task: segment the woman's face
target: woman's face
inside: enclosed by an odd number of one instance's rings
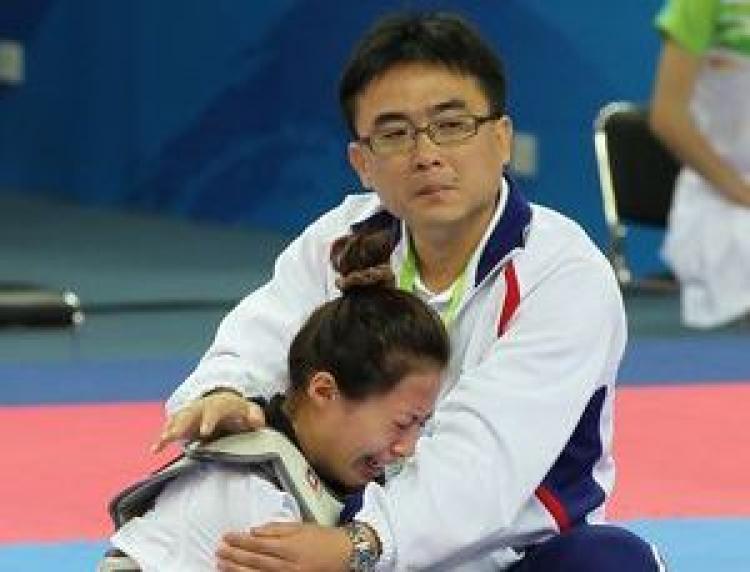
[[[301,443],[308,442],[307,453],[310,461],[321,474],[351,488],[361,487],[381,474],[385,466],[401,458],[412,454],[422,426],[432,412],[440,387],[442,370],[433,364],[424,364],[408,373],[390,392],[360,400],[351,400],[344,397],[335,387],[329,398],[318,403],[316,419],[312,424],[307,440],[300,435]]]

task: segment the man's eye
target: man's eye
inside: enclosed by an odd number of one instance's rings
[[[470,127],[466,120],[458,119],[449,119],[441,120],[434,123],[435,127],[438,131],[445,132],[463,131]]]
[[[395,127],[393,128],[384,130],[377,133],[377,137],[384,140],[396,139],[400,139],[404,138],[408,136],[408,129],[404,127]]]

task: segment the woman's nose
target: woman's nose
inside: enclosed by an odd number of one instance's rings
[[[395,440],[391,448],[391,451],[394,457],[411,457],[414,453],[419,432],[417,426],[406,431]]]

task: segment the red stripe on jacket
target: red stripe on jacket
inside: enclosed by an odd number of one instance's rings
[[[505,265],[504,272],[506,287],[506,292],[501,313],[498,324],[497,331],[498,338],[506,332],[508,324],[515,312],[520,302],[520,291],[517,277],[514,265],[512,260]]]
[[[549,512],[555,521],[560,532],[564,532],[570,528],[570,519],[567,511],[558,497],[549,489],[542,485],[537,488],[535,495]]]

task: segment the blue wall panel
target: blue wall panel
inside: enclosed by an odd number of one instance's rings
[[[21,40],[26,47],[26,84],[0,91],[0,188],[50,194],[89,203],[121,206],[287,230],[298,229],[356,185],[345,161],[346,136],[336,104],[336,81],[353,43],[376,16],[401,7],[455,9],[470,17],[502,52],[510,78],[510,106],[517,129],[538,137],[539,175],[522,181],[530,198],[557,208],[579,220],[600,244],[605,243],[590,125],[599,107],[611,98],[647,99],[659,42],[650,24],[659,1],[613,3],[585,0],[559,3],[540,0],[489,0],[468,2],[400,1],[276,0],[272,2],[177,0],[162,1],[20,0],[4,4],[0,14],[0,36]],[[653,266],[658,233],[634,249],[640,266]]]

